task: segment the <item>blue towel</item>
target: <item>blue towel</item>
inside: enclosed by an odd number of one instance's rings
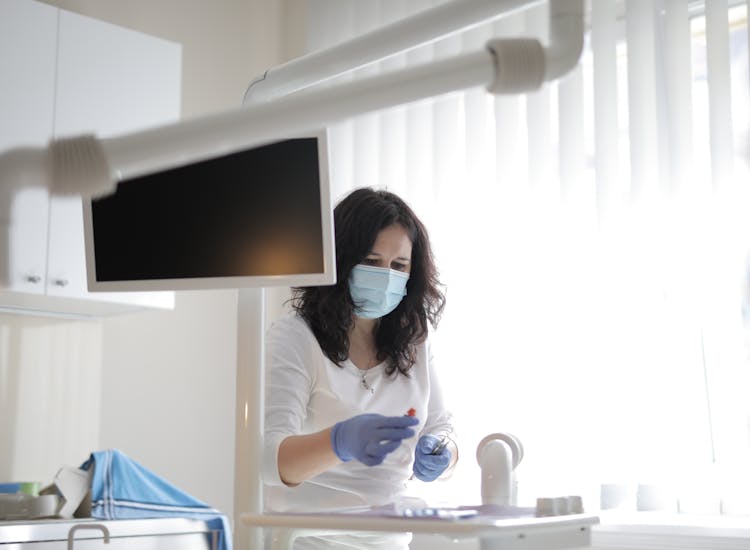
[[[172,517],[178,517],[205,520],[211,529],[216,529],[219,534],[218,550],[232,550],[232,541],[231,530],[226,516],[177,488],[133,460],[117,449],[110,450],[94,452],[80,468],[86,470],[94,467],[91,490],[92,494],[92,517],[100,519],[134,519]]]

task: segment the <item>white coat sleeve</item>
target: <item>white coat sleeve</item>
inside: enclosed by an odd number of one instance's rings
[[[264,446],[262,460],[262,477],[264,482],[269,485],[285,486],[279,475],[278,466],[278,453],[281,442],[289,436],[301,434],[306,415],[313,377],[310,354],[310,335],[299,329],[297,324],[287,319],[276,323],[268,330],[266,338],[265,412]]]
[[[449,435],[451,439],[456,440],[453,424],[453,415],[447,408],[435,366],[430,346],[427,344],[426,354],[429,377],[429,394],[427,419],[420,435],[429,434],[440,436],[445,434]]]

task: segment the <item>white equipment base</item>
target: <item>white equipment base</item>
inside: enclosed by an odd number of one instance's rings
[[[479,538],[482,550],[498,549],[507,550],[557,550],[588,547],[591,543],[591,527],[599,523],[598,516],[590,514],[576,514],[548,517],[535,517],[531,512],[520,516],[517,509],[509,508],[508,514],[479,514],[471,518],[451,519],[399,517],[366,511],[357,513],[263,514],[241,514],[242,525],[257,528],[275,528],[273,549],[291,549],[294,539],[301,536],[332,534],[353,531],[406,532],[443,535],[451,539]]]

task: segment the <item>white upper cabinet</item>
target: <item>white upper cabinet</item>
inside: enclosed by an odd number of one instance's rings
[[[57,137],[90,133],[105,137],[126,133],[178,120],[180,111],[181,47],[177,44],[62,10],[60,16],[55,124],[54,132]]]
[[[58,10],[48,5],[26,0],[3,0],[0,4],[0,71],[2,82],[0,90],[0,151],[20,145],[41,145],[48,141],[53,132]]]
[[[54,132],[56,137],[94,133],[100,137],[108,137],[178,120],[180,110],[181,52],[180,45],[65,11],[60,13],[58,52],[58,70]],[[85,254],[81,206],[81,200],[65,198],[53,198],[50,205],[48,268],[48,294],[58,296],[79,296],[89,299],[167,307],[173,305],[173,292],[130,293],[88,293],[86,289]]]
[[[0,5],[0,82],[13,82],[13,86],[0,86],[0,151],[20,145],[42,145],[50,139],[85,134],[109,137],[178,120],[180,111],[181,47],[171,42],[29,0],[1,0]],[[48,197],[46,191],[31,190],[16,194],[12,207],[13,223],[10,238],[10,285],[0,293],[0,305],[58,312],[103,314],[129,310],[118,306],[174,307],[174,292],[124,293],[88,293],[86,286],[85,257],[81,200],[76,198]],[[15,293],[44,295],[46,302]],[[109,310],[104,304],[114,304]],[[3,215],[0,203],[0,222]]]
[[[0,98],[0,152],[20,145],[39,146],[46,144],[53,134],[58,10],[48,5],[26,0],[1,0],[0,5]],[[9,290],[41,294],[45,292],[45,279],[48,225],[48,199],[46,190],[30,189],[17,193],[13,198],[0,190],[0,222],[4,223],[8,216],[12,222],[9,235],[0,237],[8,239],[8,258],[2,258],[3,264],[8,266]]]

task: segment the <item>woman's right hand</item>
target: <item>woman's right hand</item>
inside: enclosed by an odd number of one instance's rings
[[[331,432],[331,443],[334,451],[338,458],[344,461],[355,459],[368,466],[374,466],[382,463],[386,456],[400,446],[402,440],[415,436],[415,431],[409,427],[419,424],[418,418],[407,416],[386,416],[378,414],[363,414],[335,424]]]

